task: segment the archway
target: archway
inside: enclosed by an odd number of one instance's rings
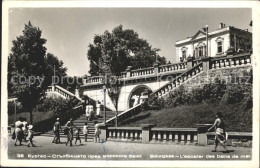
[[[137,86],[130,92],[128,100],[128,108],[134,107],[133,106],[135,100],[133,99],[132,99],[134,95],[139,96],[140,98],[141,94],[142,93],[146,90],[147,90],[149,95],[150,93],[151,95],[152,91],[148,86],[144,85],[141,85]]]

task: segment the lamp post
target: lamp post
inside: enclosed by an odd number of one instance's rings
[[[206,57],[208,57],[208,25],[205,26],[206,38]]]
[[[106,81],[103,86],[104,100],[104,125],[106,122]],[[105,78],[105,76],[103,77]],[[105,80],[106,80],[107,79],[105,79]]]
[[[9,101],[7,102],[14,102],[14,107],[15,117],[15,121],[17,121],[17,105],[20,106],[20,105],[19,101],[17,104],[18,98],[12,98],[7,100]]]

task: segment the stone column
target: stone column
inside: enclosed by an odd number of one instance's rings
[[[142,130],[142,143],[149,143],[151,135],[151,128],[156,126],[156,124],[141,124]]]
[[[153,66],[154,68],[154,74],[156,74],[156,76],[159,72],[159,63],[157,62],[155,62]]]
[[[129,78],[131,77],[131,70],[132,66],[128,66],[126,70],[127,72],[127,73],[126,77]]]
[[[105,124],[101,123],[103,124],[100,124],[100,128],[101,132],[100,137],[100,142],[105,142],[106,141],[108,136],[107,137],[108,133],[107,128],[112,125]]]
[[[198,141],[198,145],[207,145],[207,134],[206,136],[207,129],[211,127],[213,125],[209,124],[198,124],[197,127],[197,133]]]
[[[210,69],[211,67],[210,68],[211,64],[210,65],[211,61],[211,57],[204,57],[203,59],[202,57],[203,67],[203,71],[207,73]]]

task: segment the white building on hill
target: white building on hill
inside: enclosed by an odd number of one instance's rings
[[[220,23],[218,29],[212,32],[208,32],[208,56],[213,57],[222,56],[226,55],[226,51],[231,48],[236,52],[240,52],[242,51],[247,52],[252,51],[252,33],[247,30],[243,30],[230,26],[226,27],[224,23]],[[196,34],[183,40],[180,40],[176,42],[176,50],[177,62],[181,62],[186,60],[188,56],[192,56],[196,58],[204,57],[207,55],[206,52],[206,44],[207,46],[206,37],[206,32],[202,30],[199,30]]]

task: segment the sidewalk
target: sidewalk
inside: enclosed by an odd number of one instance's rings
[[[27,143],[23,142],[23,146],[14,146],[14,141],[9,137],[8,144],[8,153],[9,159],[56,159],[95,160],[164,160],[216,160],[214,159],[223,160],[230,160],[251,159],[251,148],[239,147],[233,147],[229,146],[230,153],[223,153],[223,147],[219,147],[217,152],[212,152],[213,146],[180,145],[176,144],[149,144],[122,142],[116,142],[110,141],[102,143],[86,142],[85,143],[83,138],[81,146],[79,143],[76,146],[73,141],[73,147],[65,146],[66,138],[61,138],[62,144],[57,144],[51,143],[53,138],[54,137],[39,136],[35,136],[34,140],[33,140],[36,147],[26,147]]]

